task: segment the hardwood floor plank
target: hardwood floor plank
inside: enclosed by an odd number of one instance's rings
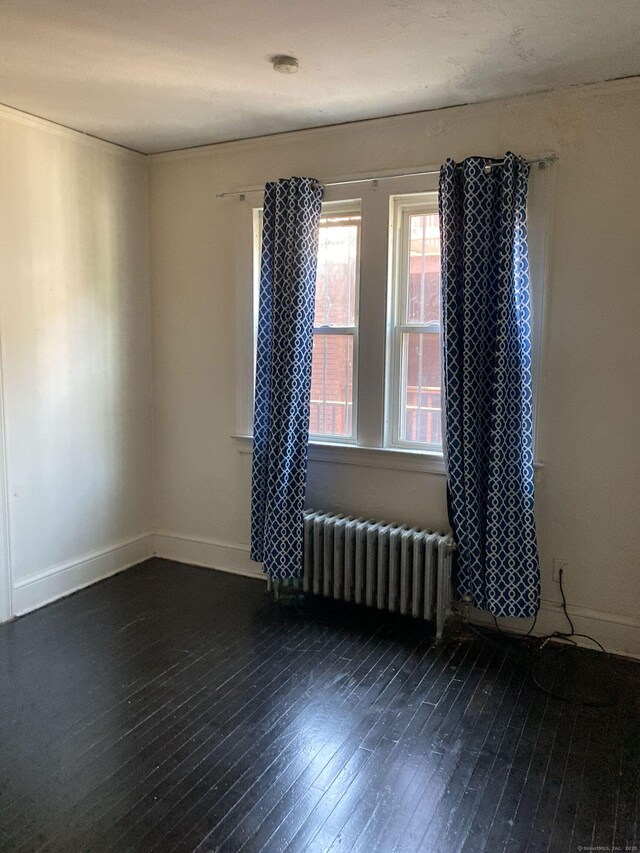
[[[113,832],[112,819],[113,811],[121,808],[125,798],[130,811],[140,807],[140,801],[134,798],[142,774],[149,785],[159,784],[176,765],[194,755],[197,749],[202,749],[212,738],[224,731],[225,727],[220,717],[226,707],[232,707],[239,716],[245,708],[251,707],[260,695],[258,688],[264,682],[253,680],[252,687],[255,692],[250,698],[237,697],[236,689],[242,681],[256,676],[274,656],[269,654],[277,645],[277,638],[272,646],[264,646],[264,656],[253,660],[250,668],[240,667],[236,674],[240,677],[224,692],[229,680],[226,670],[220,677],[213,669],[209,676],[220,678],[214,693],[194,698],[188,709],[189,715],[184,717],[174,714],[167,715],[148,731],[148,743],[142,738],[143,748],[129,756],[126,763],[105,780],[106,790],[91,791],[83,801],[95,807],[84,813],[81,824],[76,810],[76,827],[86,826],[92,832],[104,826]],[[274,679],[271,674],[262,689],[267,695],[265,701],[269,702],[269,688]],[[233,658],[225,658],[225,668],[233,665]],[[162,750],[162,759],[158,760],[158,749]],[[105,806],[112,806],[111,811],[105,811]],[[96,812],[96,808],[100,809],[100,818]]]
[[[553,746],[549,755],[543,783],[540,787],[534,817],[526,829],[528,836],[525,853],[541,853],[548,849],[552,829],[555,821],[576,731],[576,722],[578,718],[578,708],[574,705],[563,707]]]
[[[423,837],[440,802],[445,795],[450,779],[463,759],[466,749],[467,740],[474,725],[476,717],[483,704],[485,698],[478,692],[486,673],[486,669],[474,666],[467,675],[455,700],[432,741],[433,747],[429,756],[430,771],[422,785],[422,793],[397,843],[393,849],[399,851],[414,851],[420,849]],[[490,646],[485,645],[480,647],[480,656],[493,656],[496,650]]]
[[[640,765],[640,728],[634,720],[632,712],[625,706],[621,753],[618,771],[618,785],[613,842],[612,846],[625,848],[634,846],[638,842],[636,820],[636,805],[640,791],[640,780],[638,776]]]
[[[417,677],[416,672],[422,672],[422,667],[431,647],[424,651],[424,642],[408,655],[401,669],[388,682],[389,690],[379,694],[376,704],[380,706],[379,716],[375,719],[375,706],[372,707],[371,712],[360,716],[357,727],[354,727],[342,749],[335,750],[330,761],[326,763],[322,771],[313,778],[307,773],[308,784],[312,784],[318,790],[326,790],[331,766],[338,768],[348,754],[359,746],[366,748],[370,740],[372,743],[377,726],[386,729],[398,708],[398,698]],[[321,727],[325,733],[331,731],[331,725]],[[333,708],[329,708],[331,719],[335,719]],[[223,842],[231,844],[231,838],[226,838]],[[340,698],[336,695],[332,704],[336,703]],[[277,802],[269,814],[279,806]],[[395,694],[392,688],[395,681]],[[333,779],[337,771],[333,771]]]
[[[204,836],[205,842],[213,832],[216,838],[224,837],[225,826],[234,825],[239,818],[238,813],[240,809],[248,809],[253,801],[259,799],[263,789],[268,789],[272,779],[277,778],[282,766],[286,767],[295,755],[304,757],[306,750],[313,750],[317,744],[315,728],[315,696],[306,689],[301,700],[301,705],[294,722],[295,739],[284,750],[275,742],[272,748],[269,744],[261,757],[262,772],[256,770],[255,764],[247,769],[248,781],[244,782],[242,776],[237,778],[224,796],[219,797],[219,781],[216,780],[214,799],[211,801],[211,790],[206,791],[203,797],[205,815],[199,822],[191,826],[187,834],[182,837],[176,847],[190,849],[192,842],[196,847],[199,840]],[[313,680],[321,682],[325,680],[324,675],[330,666],[330,656],[324,653],[319,657]],[[300,729],[299,718],[307,719],[307,723]],[[174,826],[171,833],[174,837],[178,834]]]
[[[423,713],[417,714],[411,721],[407,736],[402,738],[389,770],[387,786],[392,787],[390,802],[382,804],[383,812],[387,812],[387,821],[381,821],[380,829],[374,841],[376,850],[384,851],[393,850],[398,841],[398,828],[406,826],[414,814],[424,790],[428,785],[438,759],[448,747],[447,730],[450,738],[453,728],[452,724],[456,703],[460,704],[460,695],[469,675],[473,670],[481,650],[474,641],[458,644],[453,664],[444,668],[449,679],[448,689],[443,692],[436,704],[424,701],[421,709]],[[433,697],[433,692],[427,691],[425,695]],[[401,792],[399,797],[393,796],[397,791]],[[443,681],[440,674],[436,678]]]
[[[461,832],[473,813],[474,802],[473,795],[478,783],[478,769],[486,755],[486,745],[492,733],[502,731],[504,726],[504,696],[508,694],[509,683],[508,668],[511,662],[504,650],[498,650],[494,655],[465,713],[468,735],[465,739],[465,751],[455,767],[437,804],[429,809],[429,813],[424,815],[424,824],[428,824],[419,845],[426,849],[439,844],[448,834],[452,844],[454,827]]]
[[[0,628],[0,853],[261,853],[319,851],[473,853],[556,853],[593,845],[637,845],[640,768],[640,664],[579,650],[566,654],[564,676],[552,666],[554,651],[542,661],[544,679],[564,678],[563,687],[576,696],[605,686],[621,696],[617,708],[580,708],[549,699],[530,682],[527,644],[510,644],[497,635],[459,635],[435,644],[428,625],[395,615],[315,598],[290,609],[270,601],[263,582],[154,559]]]
[[[221,739],[214,737],[206,741],[205,748],[187,758],[147,795],[146,804],[152,807],[143,813],[144,821],[140,824],[140,805],[132,813],[137,822],[134,826],[135,844],[143,843],[148,850],[164,839],[176,824],[175,815],[181,814],[184,807],[190,807],[185,797],[196,798],[197,791],[206,792],[211,778],[223,787],[229,784],[240,761],[248,762],[254,752],[267,747],[278,734],[286,738],[287,726],[295,721],[297,709],[303,700],[299,697],[292,703],[287,691],[289,686],[309,659],[309,653],[302,650],[292,657],[283,679],[280,666],[271,673],[271,679],[255,697],[247,696],[244,708],[248,709],[253,705],[249,716],[236,719],[237,711],[227,721],[228,731],[223,730]],[[118,850],[128,849],[128,834],[118,838]],[[259,698],[264,691],[264,704],[251,701]]]

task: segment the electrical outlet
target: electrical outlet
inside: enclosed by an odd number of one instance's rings
[[[552,577],[554,582],[560,583],[560,571],[562,570],[564,576],[568,569],[568,559],[555,557],[553,559]]]

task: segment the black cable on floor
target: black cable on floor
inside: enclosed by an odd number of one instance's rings
[[[545,694],[555,699],[585,707],[605,708],[615,706],[618,700],[613,697],[605,698],[592,698],[582,699],[578,697],[558,693],[548,688],[539,681],[540,654],[548,642],[555,640],[573,647],[578,646],[573,638],[580,638],[587,639],[596,645],[603,653],[607,654],[606,650],[600,642],[589,635],[576,632],[575,628],[567,608],[567,604],[563,586],[563,568],[559,572],[559,580],[562,603],[562,609],[571,630],[567,632],[555,631],[549,634],[529,639],[537,622],[537,615],[535,616],[531,626],[525,634],[520,635],[507,632],[501,629],[495,616],[493,616],[496,630],[509,643],[525,643],[531,655],[530,674],[535,687]],[[473,626],[468,625],[472,632],[495,645],[501,645]]]

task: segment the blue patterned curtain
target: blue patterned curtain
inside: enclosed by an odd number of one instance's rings
[[[445,425],[450,519],[457,543],[455,583],[458,595],[469,595],[474,605],[498,616],[530,617],[538,613],[540,582],[534,516],[529,285],[526,222],[528,163],[509,152],[500,164],[487,168],[493,161],[473,156],[459,165],[448,159],[441,169],[439,199],[442,254]]]
[[[302,577],[303,515],[307,467],[314,310],[319,226],[323,188],[311,178],[292,178],[266,184],[264,200],[254,410],[251,522],[251,559],[263,563],[263,570],[271,578],[281,580]]]

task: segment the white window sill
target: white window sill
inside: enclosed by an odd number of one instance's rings
[[[308,456],[309,460],[339,464],[398,470],[405,470],[442,475],[447,474],[442,454],[390,448],[378,448],[336,443],[310,441]],[[238,453],[252,454],[252,435],[233,435],[232,438],[236,441]],[[544,466],[544,462],[533,462],[535,480]]]
[[[308,455],[309,461],[399,470],[407,470],[442,475],[446,473],[442,454],[390,448],[376,448],[330,442],[325,443],[310,441]],[[252,451],[252,437],[245,435],[234,435],[238,451],[249,455]]]

